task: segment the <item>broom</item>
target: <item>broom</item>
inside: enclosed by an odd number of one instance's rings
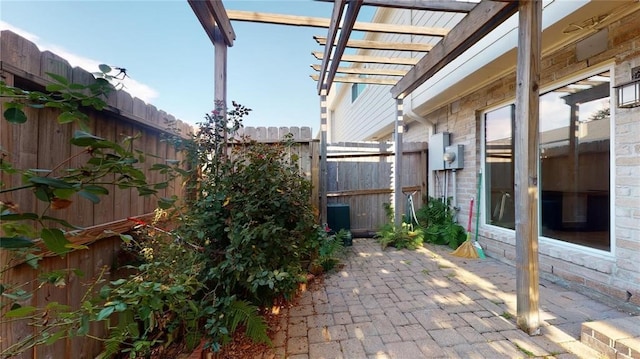
[[[459,257],[470,258],[478,258],[478,253],[476,248],[471,240],[471,225],[473,213],[473,209],[474,199],[471,199],[470,204],[469,217],[468,221],[467,234],[467,239],[451,254]]]
[[[475,233],[474,246],[478,255],[480,259],[486,258],[484,251],[478,241],[479,230],[480,208],[481,185],[482,183],[482,172],[480,171],[478,175],[478,190],[477,188],[478,201],[476,217],[476,229]]]

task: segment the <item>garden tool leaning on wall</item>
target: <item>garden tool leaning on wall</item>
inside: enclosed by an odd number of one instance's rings
[[[473,209],[474,199],[470,201],[469,215],[467,231],[467,238],[456,250],[452,252],[452,256],[453,255],[460,257],[469,258],[478,258],[479,256],[476,248],[473,243],[471,239],[471,225],[473,213]]]

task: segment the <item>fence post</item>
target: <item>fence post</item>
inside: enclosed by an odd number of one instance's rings
[[[323,84],[320,95],[321,117],[321,132],[320,165],[320,174],[319,172],[320,179],[319,183],[320,191],[320,204],[321,224],[327,222],[327,112],[326,103],[327,89],[325,84]]]

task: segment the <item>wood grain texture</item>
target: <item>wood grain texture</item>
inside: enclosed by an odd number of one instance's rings
[[[515,142],[515,174],[514,182],[516,230],[516,267],[517,325],[524,331],[532,335],[540,334],[539,299],[538,226],[538,160],[539,138],[539,90],[541,54],[541,34],[542,0],[522,1],[519,6],[519,29],[516,97],[514,138]]]

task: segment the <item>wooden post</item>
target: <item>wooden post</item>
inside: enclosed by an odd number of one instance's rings
[[[542,0],[532,0],[519,2],[519,33],[518,50],[515,127],[514,131],[515,143],[515,181],[516,255],[517,326],[530,335],[539,335],[539,283],[538,260],[538,187],[539,119],[539,86],[541,54],[541,32]]]
[[[220,28],[216,26],[214,30],[214,97],[215,101],[214,105],[214,109],[220,108],[222,117],[226,122],[227,116],[227,46]],[[224,141],[226,144],[227,136],[227,130],[225,126],[224,133]]]
[[[320,206],[321,224],[327,223],[327,109],[326,105],[327,89],[326,84],[323,84],[320,93],[321,121],[320,166],[319,177],[320,175],[319,184]]]
[[[403,147],[403,134],[404,130],[403,119],[403,98],[397,98],[396,101],[395,137],[394,147],[395,147],[393,179],[394,192],[393,195],[393,203],[395,222],[395,226],[400,226],[402,222],[403,203],[402,182],[402,169]]]

